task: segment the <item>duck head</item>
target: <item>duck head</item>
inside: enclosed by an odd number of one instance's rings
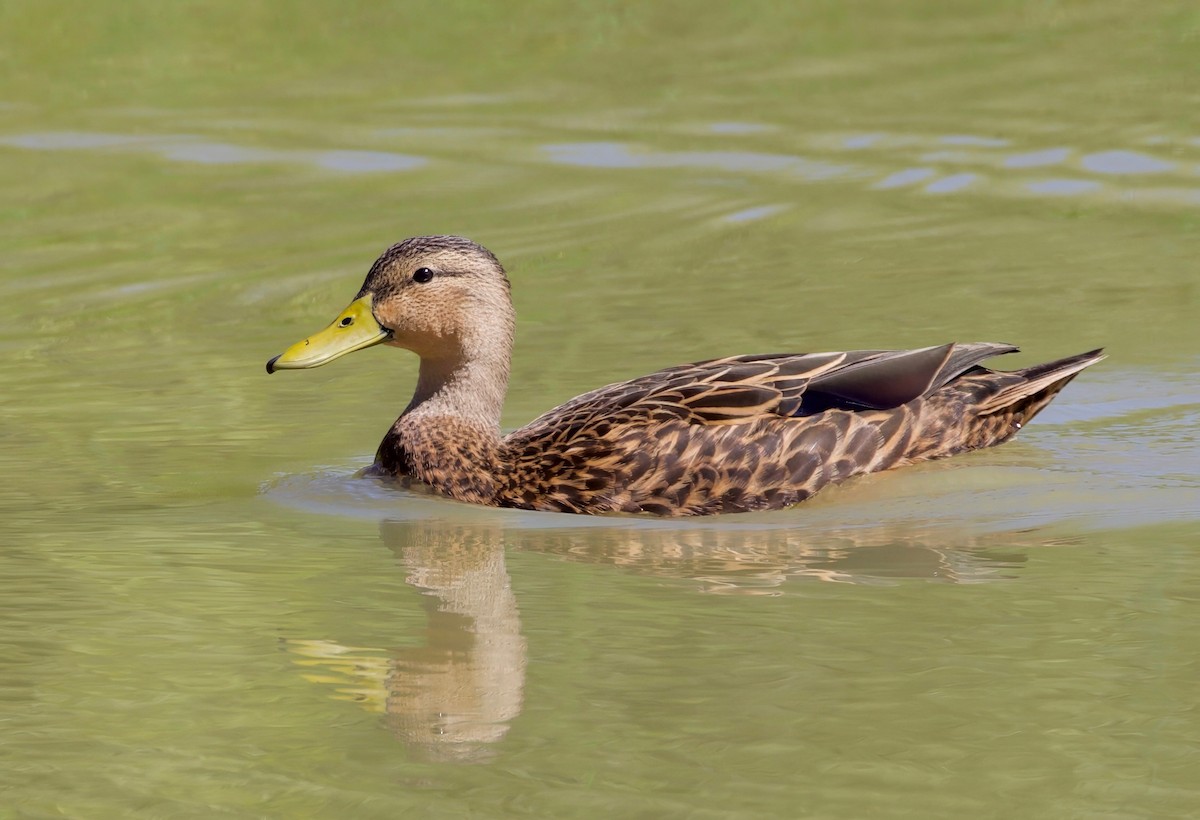
[[[509,281],[498,259],[486,248],[458,236],[425,236],[410,238],[387,249],[372,266],[357,296],[328,327],[297,343],[266,363],[267,373],[285,369],[306,369],[318,367],[354,351],[381,344],[405,348],[419,355],[423,362],[442,362],[452,366],[471,359],[497,356],[507,364],[514,324]]]

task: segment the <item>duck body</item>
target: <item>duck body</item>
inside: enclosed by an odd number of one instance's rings
[[[649,513],[668,516],[701,515],[782,508],[807,499],[823,487],[855,476],[998,444],[1011,438],[1080,370],[1100,355],[1090,353],[1022,371],[996,372],[977,365],[978,360],[1017,349],[1003,344],[973,343],[914,350],[732,357],[677,367],[595,390],[569,401],[503,438],[455,419],[429,425],[397,420],[378,450],[377,467],[383,473],[414,478],[448,496],[477,504],[574,513]],[[919,396],[887,395],[899,384]]]
[[[377,449],[375,472],[422,482],[437,493],[472,504],[573,513],[645,513],[680,516],[776,509],[803,501],[827,485],[859,475],[990,446],[1008,440],[1082,370],[1104,357],[1099,350],[1015,371],[990,371],[980,362],[1018,349],[1001,343],[957,343],[913,350],[734,356],[678,366],[594,390],[572,399],[504,437],[499,432],[499,417],[506,388],[514,322],[504,270],[488,251],[460,237],[419,237],[392,247],[377,261],[355,301],[330,327],[269,362],[268,370],[315,366],[375,342],[403,346],[422,356],[416,395]]]

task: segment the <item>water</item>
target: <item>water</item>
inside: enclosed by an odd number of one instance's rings
[[[305,2],[283,5],[7,4],[0,17],[0,491],[0,817],[901,817],[1185,817],[1200,799],[1195,710],[1199,388],[1195,260],[1200,201],[1200,123],[1194,113],[1196,13],[1189,5],[1011,3],[992,8],[921,4],[572,7],[346,5],[337,15]],[[337,314],[383,246],[425,232],[462,232],[495,250],[509,267],[520,324],[505,424],[514,427],[582,390],[671,364],[733,353],[920,346],[956,339],[1018,342],[1013,367],[1106,345],[1111,358],[1082,375],[1020,438],[1006,447],[852,482],[790,511],[694,521],[595,519],[470,508],[354,478],[412,389],[415,361],[390,349],[362,352],[317,371],[266,377],[263,362]]]

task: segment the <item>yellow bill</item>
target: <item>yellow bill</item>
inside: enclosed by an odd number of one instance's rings
[[[383,342],[390,338],[391,334],[376,321],[371,310],[372,296],[368,294],[351,303],[328,327],[288,348],[284,353],[269,360],[265,368],[269,374],[282,369],[304,369],[318,367],[349,353]]]

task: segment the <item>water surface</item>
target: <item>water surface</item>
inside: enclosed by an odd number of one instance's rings
[[[444,5],[346,4],[335,21],[321,4],[8,4],[0,15],[0,535],[0,817],[956,817],[1184,817],[1200,802],[1195,702],[1200,478],[1196,254],[1200,207],[1200,138],[1193,53],[1200,21],[1190,5],[1012,3],[988,9],[934,3],[580,7],[545,2],[527,13],[466,1]],[[1081,376],[1020,438],[1005,447],[853,482],[789,511],[691,521],[599,519],[470,508],[354,478],[412,389],[414,359],[376,348],[312,372],[265,377],[264,360],[336,316],[379,251],[405,235],[463,232],[499,253],[512,277],[520,324],[505,424],[512,428],[585,389],[668,365],[731,353],[923,346],[957,339],[1017,342],[1013,367],[1107,345],[1111,358]]]

